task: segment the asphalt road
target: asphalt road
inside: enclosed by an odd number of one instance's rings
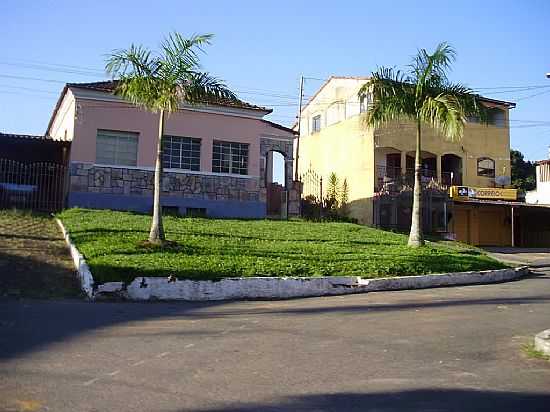
[[[367,294],[349,296],[280,301],[233,302],[200,304],[178,303],[88,303],[74,300],[54,301],[0,300],[0,410],[55,411],[376,411],[550,411],[550,362],[527,357],[521,348],[535,333],[550,327],[550,271],[545,274],[506,284]]]

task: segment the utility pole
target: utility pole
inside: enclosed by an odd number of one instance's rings
[[[296,148],[295,171],[295,175],[294,180],[297,181],[299,180],[299,150],[300,144],[301,122],[301,117],[303,97],[303,92],[304,78],[302,74],[300,77],[300,87],[299,106],[298,113],[297,130],[298,132]]]

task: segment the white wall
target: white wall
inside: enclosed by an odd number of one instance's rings
[[[533,204],[546,204],[550,205],[550,181],[541,181],[544,173],[547,177],[550,170],[550,165],[548,164],[536,165],[536,175],[537,185],[536,190],[532,191],[526,193],[526,202]],[[545,171],[542,169],[546,169]]]

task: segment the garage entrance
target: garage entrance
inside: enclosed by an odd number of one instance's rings
[[[478,201],[455,201],[451,215],[450,224],[451,229],[455,235],[456,240],[478,246],[523,247],[527,248],[550,247],[550,207],[526,204],[521,202],[487,201],[476,200]]]

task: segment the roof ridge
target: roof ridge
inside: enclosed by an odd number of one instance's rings
[[[250,103],[239,98],[235,101],[228,99],[219,99],[217,100],[213,99],[210,101],[206,100],[200,103],[207,104],[225,106],[252,110],[265,111],[271,114],[272,109]],[[120,80],[114,79],[112,80],[108,80],[93,82],[71,83],[66,84],[67,87],[81,88],[99,91],[102,92],[113,92],[115,83]]]

